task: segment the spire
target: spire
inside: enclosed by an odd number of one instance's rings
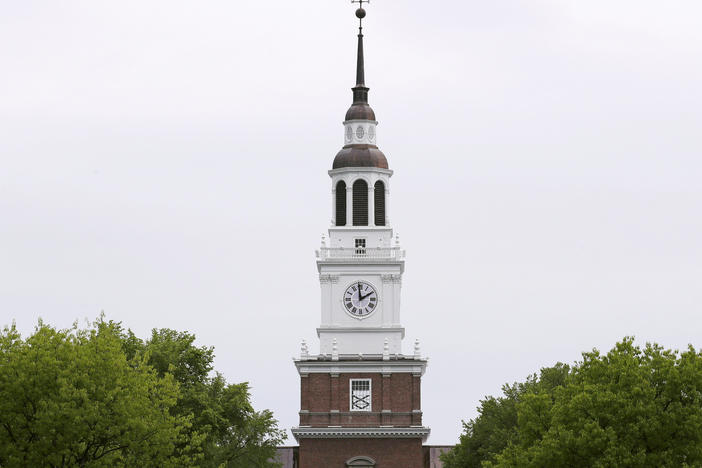
[[[345,116],[344,125],[344,147],[336,156],[333,163],[333,169],[353,167],[371,167],[383,169],[389,169],[387,159],[377,147],[377,139],[376,128],[378,123],[374,112],[368,102],[368,93],[369,89],[365,84],[365,78],[363,32],[363,20],[366,16],[366,12],[362,6],[370,0],[352,0],[352,3],[358,3],[360,7],[356,11],[356,16],[359,20],[356,78],[356,85],[352,88],[353,94],[353,101]]]
[[[366,15],[365,10],[361,7],[356,11],[356,15],[359,19],[358,49],[357,56],[357,70],[356,87],[365,86],[364,54],[363,47],[363,28],[362,23],[363,19]],[[359,0],[359,3],[363,4],[363,0]]]
[[[356,85],[353,89],[353,103],[366,104],[368,103],[368,89],[365,85],[365,69],[364,62],[363,33],[363,20],[367,14],[363,7],[363,3],[369,3],[369,0],[353,0],[352,3],[359,3],[359,7],[356,11],[356,16],[359,20],[358,48],[357,53]]]

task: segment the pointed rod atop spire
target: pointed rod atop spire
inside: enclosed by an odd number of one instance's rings
[[[359,7],[356,11],[356,16],[359,20],[358,48],[357,57],[356,86],[353,88],[354,92],[354,102],[367,103],[368,101],[368,89],[365,85],[364,49],[363,46],[363,26],[362,22],[366,15],[366,11],[363,7],[363,3],[369,3],[369,0],[352,0],[352,3],[358,3]]]
[[[363,42],[362,25],[359,29],[358,41],[357,64],[357,69],[356,86],[365,86],[365,81],[364,58]]]
[[[359,20],[358,48],[357,61],[357,73],[356,86],[365,86],[364,54],[363,53],[363,26],[362,22],[366,15],[366,11],[363,8],[363,3],[369,3],[369,0],[352,0],[352,3],[359,3],[359,7],[356,11],[356,15]]]

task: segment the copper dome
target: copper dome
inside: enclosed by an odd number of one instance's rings
[[[364,120],[375,121],[376,119],[375,114],[372,108],[366,103],[354,103],[348,110],[346,114],[345,121],[354,120]]]
[[[368,145],[348,145],[338,152],[333,163],[333,169],[356,167],[371,167],[385,169],[389,169],[388,162],[385,156],[376,146]]]

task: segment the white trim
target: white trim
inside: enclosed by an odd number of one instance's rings
[[[321,327],[317,328],[317,336],[318,338],[320,333],[355,333],[359,332],[392,333],[402,333],[402,338],[405,338],[405,329],[399,326],[387,327],[343,327],[338,326],[334,327]],[[414,358],[414,353],[408,356]]]
[[[329,228],[329,232],[334,232],[338,231],[340,232],[349,231],[353,230],[361,232],[367,231],[368,232],[375,232],[390,231],[390,237],[392,237],[392,232],[393,228],[389,226],[332,226]]]
[[[327,327],[321,327],[317,328],[317,335],[319,338],[321,333],[351,333],[364,332],[390,334],[400,332],[403,339],[405,336],[405,330],[402,326],[384,327],[352,327],[331,326]],[[408,356],[413,358],[413,355]]]
[[[349,120],[346,120],[342,122],[342,124],[353,123],[357,123],[361,122],[366,123],[372,123],[376,125],[378,125],[379,122],[377,121],[365,119],[353,119]]]
[[[393,170],[374,167],[346,167],[344,168],[340,168],[329,170],[328,173],[331,176],[342,174],[358,172],[373,172],[387,175],[392,176]]]
[[[368,378],[364,378],[360,379],[349,379],[349,412],[372,412],[372,379]],[[353,386],[354,382],[368,382],[368,404],[367,408],[361,409],[355,409],[353,406]]]
[[[344,145],[362,144],[376,146],[377,148],[377,122],[369,120],[348,120],[343,123],[344,127]]]
[[[313,427],[295,427],[290,430],[297,441],[302,438],[313,438],[317,439],[324,438],[420,438],[425,442],[431,431],[428,427],[403,427],[383,428],[379,427],[375,428],[338,428],[324,427],[314,428]]]
[[[359,373],[375,373],[380,374],[409,373],[415,376],[421,376],[425,373],[427,365],[427,359],[416,360],[384,361],[379,356],[378,361],[322,361],[308,360],[306,361],[294,360],[295,366],[300,374],[327,374],[336,373],[340,374]]]
[[[376,461],[370,457],[362,456],[358,456],[350,459],[345,462],[345,466],[348,468],[358,467],[361,468],[365,468],[363,467],[370,468],[375,467]]]

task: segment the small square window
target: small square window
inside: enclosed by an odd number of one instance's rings
[[[358,238],[359,239],[355,239],[355,253],[359,255],[364,255],[366,252],[366,239]]]
[[[371,393],[371,379],[350,379],[350,411],[362,411],[369,412],[372,410]]]

